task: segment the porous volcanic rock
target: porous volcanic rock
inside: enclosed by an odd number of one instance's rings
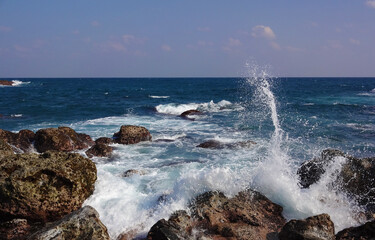
[[[95,209],[89,206],[85,206],[85,207],[73,212],[62,219],[53,223],[53,224],[35,233],[28,237],[29,240],[43,240],[58,239],[81,240],[85,239],[88,240],[94,239],[99,240],[109,240],[110,238],[108,234],[107,229],[99,219],[99,215]]]
[[[121,126],[120,131],[118,132],[113,135],[115,144],[116,143],[123,144],[133,144],[138,143],[142,141],[151,141],[152,137],[150,133],[146,128],[139,126],[128,125],[125,125]]]
[[[23,152],[28,152],[31,150],[32,146],[32,142],[34,141],[35,135],[31,130],[27,130],[27,129],[19,131],[18,133],[14,133],[9,131],[0,129],[0,138],[15,148],[14,150],[18,151],[20,150]]]
[[[282,240],[302,240],[300,239],[309,240],[335,240],[334,224],[331,220],[329,214],[323,214],[314,216],[307,218],[303,220],[292,220],[286,223],[279,234],[279,239]]]
[[[373,221],[365,223],[366,224],[357,227],[353,227],[345,229],[341,231],[336,234],[336,240],[374,240],[375,238],[375,220],[373,220]]]
[[[13,219],[13,220],[5,222],[0,223],[0,239],[9,240],[21,239],[25,239],[25,236],[29,234],[32,230],[32,228],[29,224],[26,219]]]
[[[108,146],[107,144],[97,143],[85,152],[88,157],[92,158],[93,156],[102,157],[109,157],[111,156],[113,151],[113,147]]]
[[[249,140],[247,141],[241,141],[233,143],[225,143],[215,140],[209,140],[207,141],[195,146],[200,148],[217,149],[223,149],[227,148],[230,149],[243,148],[250,147],[256,144],[255,142]]]
[[[54,128],[41,129],[36,132],[35,137],[35,141],[34,145],[38,152],[44,152],[50,150],[62,151],[67,152],[84,149],[90,146],[94,145],[94,142],[89,135],[75,132],[74,130],[68,127],[60,127]]]
[[[105,137],[101,137],[95,140],[96,145],[97,144],[104,144],[108,145],[113,143],[113,140],[111,138]]]
[[[0,85],[7,86],[12,86],[14,84],[13,81],[4,80],[0,80]]]
[[[35,153],[27,154],[7,155],[2,157],[0,161],[0,222],[8,221],[17,218],[26,219],[32,222],[47,222],[56,220],[71,212],[80,208],[84,200],[92,194],[94,190],[94,185],[97,174],[95,164],[90,160],[74,153],[52,152],[46,152],[40,155]]]
[[[14,153],[10,145],[5,142],[4,140],[0,139],[0,159],[3,156],[7,155],[11,155],[14,154]]]
[[[190,206],[191,213],[191,217],[187,216],[185,212],[179,212],[171,217],[168,221],[162,219],[154,225],[148,235],[148,240],[163,239],[195,239],[193,235],[194,229],[201,233],[200,239],[239,239],[243,240],[248,239],[277,239],[277,234],[286,222],[282,214],[282,207],[272,202],[258,192],[251,190],[246,190],[229,199],[223,193],[210,191],[200,195],[195,198]]]

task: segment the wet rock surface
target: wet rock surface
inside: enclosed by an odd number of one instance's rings
[[[243,141],[232,143],[225,143],[215,140],[209,140],[207,141],[202,143],[196,146],[200,148],[217,149],[223,149],[227,148],[228,149],[245,148],[250,147],[256,144],[255,142],[248,140],[250,141]]]
[[[73,212],[62,219],[31,235],[27,239],[34,240],[64,239],[75,240],[80,240],[85,239],[89,240],[93,239],[102,240],[109,240],[110,238],[108,234],[107,229],[102,223],[99,219],[99,215],[95,209],[89,206],[85,206],[79,210]]]
[[[142,141],[151,141],[152,137],[150,133],[146,128],[139,126],[128,125],[125,125],[121,126],[120,131],[118,132],[113,135],[115,144],[116,143],[123,144],[133,144],[138,143]]]
[[[192,233],[195,228],[200,233],[197,239],[277,239],[277,234],[286,221],[281,214],[282,207],[273,203],[261,194],[255,191],[247,190],[240,193],[234,197],[229,199],[222,192],[207,192],[198,196],[193,202],[190,207],[191,211],[191,217],[187,215],[183,210],[176,213],[167,221],[163,219],[157,222],[151,229],[148,235],[148,239],[195,239]]]
[[[4,80],[0,80],[0,85],[7,86],[13,86],[14,83],[12,81]]]
[[[331,220],[329,214],[323,214],[311,217],[302,220],[291,220],[284,226],[279,234],[279,240],[298,240],[302,239],[307,240],[335,240],[335,235],[334,224]]]
[[[196,119],[191,116],[201,115],[204,114],[200,111],[196,110],[188,110],[186,111],[181,114],[180,113],[180,117],[181,117],[185,119],[194,121]]]
[[[34,145],[38,152],[44,152],[50,150],[60,151],[67,152],[84,149],[90,146],[94,145],[94,142],[89,135],[75,132],[74,130],[68,127],[60,127],[54,128],[41,129],[36,132],[35,137],[35,141]]]
[[[113,147],[109,146],[106,144],[101,143],[97,143],[85,152],[87,156],[91,158],[95,156],[100,157],[112,157]]]
[[[142,170],[130,169],[126,171],[122,174],[122,177],[130,177],[134,175],[144,175],[145,173],[146,172]]]
[[[101,137],[95,140],[95,144],[104,144],[108,145],[114,143],[113,139],[106,137]]]
[[[18,218],[26,219],[33,222],[46,222],[56,220],[69,213],[80,208],[84,200],[93,193],[96,176],[96,169],[95,165],[92,161],[77,154],[72,153],[54,152],[48,152],[41,154],[27,154],[7,155],[0,158],[0,222],[7,221]]]
[[[0,129],[0,139],[1,139],[9,144],[13,146],[15,151],[20,152],[19,150],[21,150],[21,152],[28,152],[31,150],[32,146],[32,142],[34,141],[35,137],[35,133],[29,130],[22,130],[17,133],[15,133],[5,130]]]
[[[2,156],[9,155],[13,155],[14,153],[12,147],[6,142],[1,139],[0,140],[0,159]]]
[[[375,238],[375,220],[373,220],[373,221],[365,223],[365,224],[358,227],[353,227],[345,229],[341,231],[336,234],[336,239],[339,240],[374,240]]]

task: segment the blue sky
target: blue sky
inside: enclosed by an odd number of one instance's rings
[[[44,0],[0,0],[0,77],[196,77],[213,77],[244,76],[246,61],[255,60],[261,65],[270,65],[274,76],[375,76],[375,0],[337,0],[283,1],[269,0],[247,1],[202,0],[198,1],[172,0],[149,1],[141,0],[128,1],[122,0],[105,1],[101,0],[52,1]]]

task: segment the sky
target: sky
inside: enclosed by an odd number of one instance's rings
[[[375,0],[312,0],[308,1],[294,0],[285,1],[275,0],[158,0],[110,0],[68,0],[62,1],[40,0],[0,0],[0,78],[43,77],[239,77],[246,76],[245,62],[256,62],[260,65],[269,66],[274,76],[285,77],[375,77]]]

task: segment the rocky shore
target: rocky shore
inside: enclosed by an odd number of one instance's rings
[[[83,202],[93,193],[97,174],[96,165],[88,158],[97,157],[110,158],[114,149],[112,144],[136,144],[143,141],[151,141],[152,136],[145,127],[125,125],[110,138],[104,137],[93,140],[89,135],[77,132],[67,127],[41,129],[34,133],[29,130],[22,130],[16,133],[0,129],[0,239],[111,239],[96,210],[89,206],[82,207]],[[331,189],[343,191],[365,209],[365,215],[368,222],[361,226],[345,229],[335,234],[334,224],[327,213],[303,219],[286,221],[282,214],[283,208],[258,192],[250,189],[240,192],[230,199],[221,192],[215,191],[205,192],[192,199],[187,209],[176,211],[167,219],[161,219],[153,225],[146,236],[147,240],[184,239],[277,239],[283,240],[312,239],[375,239],[374,203],[375,195],[375,157],[361,159],[350,156],[338,150],[329,149],[323,151],[320,156],[302,164],[298,170],[301,188],[307,188],[316,183],[333,163],[340,161],[342,165]],[[214,149],[250,147],[256,143],[250,141],[228,144],[215,141],[206,141],[197,147]],[[116,239],[121,240],[140,238],[137,232],[125,232]],[[123,176],[127,177],[146,174],[140,170],[130,169]],[[85,156],[73,152],[79,150],[85,150]],[[182,117],[199,113],[189,112]]]
[[[13,81],[4,80],[0,80],[0,85],[7,86],[13,86],[14,82],[13,84]]]

